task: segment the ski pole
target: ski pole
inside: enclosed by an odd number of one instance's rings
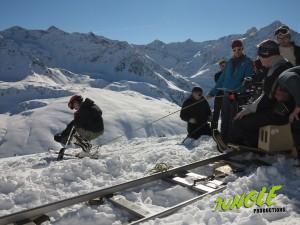
[[[68,136],[67,142],[65,143],[64,147],[61,148],[58,155],[57,160],[62,160],[64,155],[64,153],[66,149],[69,144],[70,141],[73,134],[74,128],[74,126],[72,126],[71,130]]]
[[[205,122],[202,124],[197,128],[189,134],[187,135],[185,139],[180,143],[183,144],[184,144],[184,143],[190,136],[198,131],[203,127],[204,127],[205,124],[206,126],[206,122]]]

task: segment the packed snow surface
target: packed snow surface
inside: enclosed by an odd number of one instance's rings
[[[100,147],[100,158],[96,160],[88,158],[78,159],[67,155],[63,161],[55,161],[56,154],[46,153],[41,153],[30,155],[6,158],[0,159],[0,168],[3,172],[0,176],[0,216],[14,212],[97,190],[121,183],[147,175],[156,163],[163,162],[175,167],[214,156],[219,155],[211,138],[203,137],[188,147],[179,144],[185,136],[180,135],[169,137],[135,138],[129,141],[125,140]],[[253,168],[252,171],[243,176],[233,175],[227,178],[228,188],[221,193],[214,196],[209,196],[183,209],[168,217],[147,222],[144,224],[190,224],[194,225],[203,224],[286,224],[296,224],[299,219],[299,181],[300,169],[293,167],[294,161],[280,157],[274,159],[274,166]],[[228,197],[255,189],[259,191],[262,186],[270,187],[274,185],[284,185],[276,199],[277,207],[286,207],[287,212],[283,213],[254,214],[252,209],[243,208],[225,212],[211,212],[215,206],[214,202],[217,196]],[[151,211],[156,212],[196,196],[196,193],[189,191],[185,188],[160,181],[156,181],[135,189],[122,193],[126,198]],[[98,224],[104,225],[125,223],[130,216],[109,204],[97,206],[88,206],[82,203],[50,213],[52,217],[50,224]],[[208,174],[212,171],[208,168],[201,168],[195,172],[202,174]],[[68,149],[68,153],[80,151],[77,149]]]

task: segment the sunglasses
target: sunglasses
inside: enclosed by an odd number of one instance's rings
[[[199,93],[193,92],[193,95],[201,97],[202,95],[202,93]]]
[[[243,48],[235,48],[231,50],[233,50],[233,52],[239,52],[243,50]]]
[[[285,28],[281,28],[275,31],[275,35],[281,34],[285,35],[289,33],[289,30]]]

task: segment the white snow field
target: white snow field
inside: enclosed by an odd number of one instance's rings
[[[51,202],[60,200],[138,178],[148,174],[156,163],[163,162],[174,167],[213,156],[218,154],[212,139],[205,137],[195,143],[194,148],[188,149],[182,145],[177,145],[185,136],[163,137],[135,138],[129,141],[124,140],[119,142],[101,147],[101,158],[96,160],[88,158],[79,159],[66,156],[64,161],[54,161],[56,154],[42,153],[0,159],[0,168],[2,172],[0,176],[0,216]],[[228,189],[214,196],[207,197],[187,207],[168,217],[147,222],[144,224],[165,224],[169,225],[186,224],[196,225],[203,224],[215,225],[224,224],[239,224],[243,225],[254,224],[260,225],[269,224],[297,224],[300,218],[299,209],[299,180],[300,170],[292,166],[297,162],[280,157],[276,159],[273,167],[260,167],[242,177],[231,176],[227,178],[228,184]],[[287,212],[281,213],[254,214],[251,208],[234,209],[226,212],[211,212],[215,206],[214,202],[217,196],[228,197],[255,189],[259,191],[262,186],[270,187],[274,185],[283,185],[283,189],[276,198],[276,207],[286,207]],[[129,217],[125,212],[117,209],[109,204],[97,206],[88,206],[83,203],[48,214],[53,216],[51,222],[45,223],[63,225],[72,224],[76,225],[85,224],[95,224],[104,225],[125,223]],[[154,212],[181,202],[195,196],[195,194],[179,186],[173,186],[161,181],[156,181],[125,193],[126,198]],[[198,173],[207,174],[211,172],[209,168],[197,169]],[[78,149],[70,149],[69,152],[78,151]]]
[[[53,26],[46,30],[28,30],[18,27],[13,27],[0,32],[0,216],[97,190],[145,176],[157,163],[164,162],[174,167],[218,155],[215,144],[210,137],[203,137],[188,147],[179,144],[186,136],[186,124],[180,120],[178,112],[154,124],[150,122],[180,109],[180,105],[193,86],[200,85],[207,91],[213,84],[213,75],[217,68],[217,62],[221,57],[229,58],[231,54],[230,44],[233,39],[240,38],[244,41],[246,54],[255,59],[256,44],[267,38],[273,38],[273,32],[281,23],[276,21],[261,29],[251,28],[244,34],[231,35],[215,40],[198,43],[191,40],[184,42],[166,44],[157,40],[147,45],[136,45],[108,39],[94,34],[68,33]],[[242,176],[232,175],[226,178],[228,189],[214,196],[208,196],[168,217],[147,222],[144,224],[179,225],[216,225],[223,224],[232,225],[299,224],[300,218],[300,169],[293,166],[297,161],[280,157],[267,158],[274,161],[272,167],[249,168]],[[63,130],[73,117],[73,113],[67,106],[69,98],[75,94],[80,94],[95,101],[103,111],[105,133],[92,143],[96,145],[106,144],[100,148],[101,157],[97,160],[88,158],[80,159],[68,156],[62,161],[56,161],[56,155],[46,151],[50,148],[59,150],[62,146],[53,140],[53,135]],[[48,224],[63,225],[114,225],[126,223],[130,215],[108,204],[93,207],[83,203],[51,213],[52,219]],[[253,189],[259,191],[263,185],[269,188],[274,185],[283,185],[276,199],[277,207],[285,207],[287,211],[283,213],[254,214],[252,208],[242,208],[224,212],[213,212],[216,196],[231,198],[236,194],[246,193]],[[157,181],[125,193],[126,198],[154,212],[158,211],[194,197],[196,194],[184,188]],[[195,171],[201,174],[210,175],[213,168],[205,167]],[[300,34],[293,30],[293,36],[296,43],[300,43]],[[125,136],[112,143],[104,143],[120,135]],[[72,146],[67,151],[80,152]]]

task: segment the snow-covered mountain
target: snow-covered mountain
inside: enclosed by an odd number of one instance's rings
[[[151,59],[144,54],[139,53],[135,47],[125,42],[115,41],[90,33],[86,34],[76,33],[67,33],[55,27],[50,27],[47,31],[39,30],[27,30],[20,27],[14,27],[0,32],[1,37],[0,42],[0,59],[1,63],[0,72],[0,79],[3,81],[19,81],[34,73],[39,73],[47,68],[60,68],[81,74],[86,74],[95,79],[103,79],[110,83],[114,82],[125,81],[138,82],[150,89],[155,86],[157,89],[155,94],[159,93],[163,97],[174,102],[181,103],[184,97],[185,91],[191,90],[191,83],[178,73],[170,71]],[[128,87],[135,89],[134,85],[129,82]]]
[[[166,44],[158,40],[146,45],[135,45],[124,42],[112,40],[90,33],[86,34],[78,33],[68,33],[51,26],[48,30],[28,30],[18,27],[14,27],[0,32],[0,155],[5,156],[16,154],[25,154],[44,151],[50,146],[56,146],[52,138],[54,133],[62,130],[72,118],[71,112],[65,107],[69,97],[75,93],[90,97],[103,109],[106,131],[102,140],[97,143],[109,139],[119,134],[123,134],[128,138],[141,135],[148,136],[154,136],[180,134],[185,132],[185,124],[181,122],[177,114],[154,127],[147,127],[150,121],[154,120],[170,112],[178,110],[178,106],[172,103],[180,104],[191,89],[195,81],[206,89],[212,86],[212,75],[217,69],[216,62],[223,57],[229,58],[231,54],[230,43],[232,39],[241,38],[245,41],[245,53],[255,58],[255,45],[264,39],[273,37],[273,32],[281,23],[275,22],[261,29],[251,28],[244,34],[230,35],[213,41],[195,42],[188,40],[186,42]],[[133,132],[134,128],[145,125],[145,130],[139,133]],[[293,33],[294,40],[299,41],[300,37],[298,33]]]
[[[205,88],[210,87],[213,85],[212,75],[218,70],[217,62],[223,58],[228,59],[232,56],[231,43],[233,39],[242,39],[244,43],[244,51],[250,58],[255,59],[256,57],[256,45],[267,38],[274,39],[274,32],[282,23],[279,21],[275,21],[269,25],[258,30],[257,28],[253,27],[249,29],[243,34],[234,34],[219,38],[220,39],[201,42],[195,42],[190,39],[184,42],[172,43],[167,44],[157,40],[147,45],[137,45],[135,46],[145,53],[155,61],[160,63],[161,65],[186,77],[190,80],[198,83]],[[292,31],[293,40],[298,44],[300,44],[300,34],[294,31]]]
[[[136,91],[140,91],[139,85],[134,85],[130,82],[138,82],[156,95],[181,104],[184,97],[185,91],[189,91],[194,81],[206,88],[212,86],[211,75],[217,71],[217,61],[222,58],[230,58],[231,54],[230,44],[232,40],[238,38],[244,40],[246,54],[253,58],[257,55],[255,45],[267,38],[274,38],[274,30],[282,24],[278,20],[259,30],[254,27],[249,29],[246,33],[230,35],[215,40],[200,42],[195,42],[190,39],[184,42],[166,44],[158,40],[146,45],[135,45],[120,41],[113,40],[90,33],[86,34],[80,33],[67,33],[53,26],[46,30],[29,30],[19,27],[13,27],[0,32],[0,81],[20,81],[35,72],[39,71],[39,67],[62,68],[80,74],[87,74],[96,79],[105,79],[108,83],[119,82],[113,85],[112,89],[132,89]],[[292,32],[295,42],[300,43],[300,33]]]
[[[188,40],[186,42],[166,44],[158,40],[146,45],[135,45],[108,39],[94,34],[68,33],[51,26],[48,30],[27,30],[16,26],[0,33],[0,171],[6,171],[0,174],[0,216],[107,187],[144,176],[158,163],[162,162],[175,167],[214,156],[219,154],[211,137],[202,137],[187,147],[179,144],[186,136],[186,124],[180,120],[178,113],[152,124],[155,120],[180,109],[179,105],[196,82],[207,89],[212,85],[212,75],[217,69],[216,61],[224,57],[229,58],[231,54],[230,43],[233,38],[244,38],[246,54],[255,58],[255,45],[264,39],[273,37],[273,32],[282,23],[276,22],[259,30],[251,28],[244,34],[230,35],[213,41],[199,42]],[[243,177],[233,174],[226,178],[228,189],[213,197],[207,196],[201,200],[168,217],[147,222],[146,224],[196,224],[296,224],[299,220],[299,171],[293,166],[297,160],[275,157],[266,157],[274,166],[260,166],[256,169],[249,166]],[[100,156],[98,160],[87,158],[80,160],[69,156],[63,161],[56,161],[57,154],[47,152],[48,148],[58,149],[62,146],[53,140],[53,135],[63,130],[68,122],[73,119],[73,114],[67,107],[68,99],[75,93],[91,98],[103,111],[105,133],[92,144],[102,144],[120,135],[125,136],[115,142],[103,145],[99,148]],[[259,190],[263,186],[269,187],[275,184],[284,184],[284,191],[277,196],[276,202],[277,206],[286,208],[288,212],[272,214],[253,214],[252,210],[245,207],[227,212],[211,212],[217,196],[229,198],[235,194],[241,195],[254,189]],[[128,220],[128,216],[110,205],[88,206],[84,204],[78,204],[49,214],[53,221],[46,223],[59,225],[72,224],[77,225],[102,224],[122,224]],[[166,185],[160,181],[132,192],[125,193],[127,198],[149,210],[157,211],[191,198],[195,194],[182,187]],[[200,173],[209,176],[214,168],[207,166]],[[298,33],[293,33],[294,38],[299,44],[300,38]],[[80,152],[80,149],[68,148],[68,152]]]

